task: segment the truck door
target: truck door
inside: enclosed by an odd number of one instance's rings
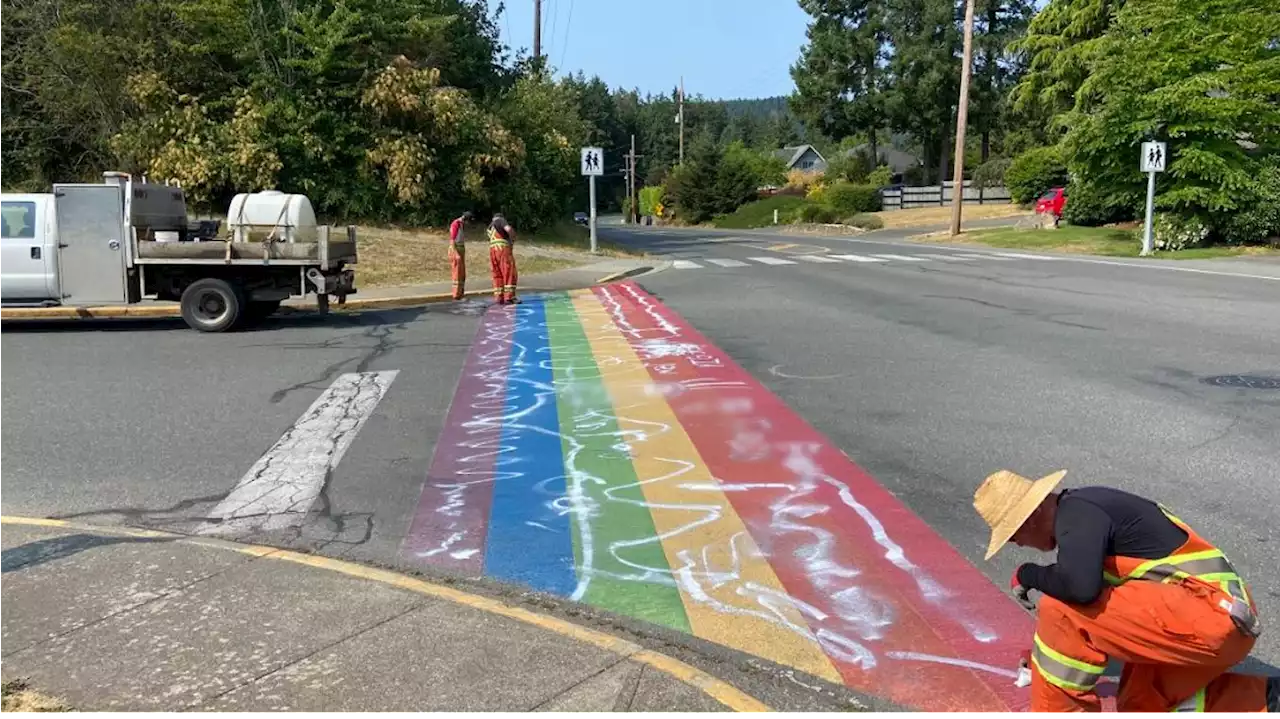
[[[47,279],[49,269],[46,242],[47,223],[44,215],[52,208],[45,195],[43,200],[37,196],[22,196],[6,197],[0,204],[0,265],[3,269],[2,291],[3,301],[36,302],[56,298],[50,294]]]
[[[58,261],[63,305],[125,303],[127,294],[123,215],[123,200],[120,188],[114,185],[55,185],[58,230],[60,243]]]

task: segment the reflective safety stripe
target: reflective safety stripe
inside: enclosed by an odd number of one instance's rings
[[[1174,707],[1170,712],[1206,712],[1206,689],[1202,687],[1199,691]]]
[[[1095,665],[1063,655],[1046,645],[1037,634],[1034,638],[1034,644],[1032,652],[1032,663],[1046,681],[1062,688],[1078,691],[1089,691],[1094,688],[1105,669],[1105,665]]]

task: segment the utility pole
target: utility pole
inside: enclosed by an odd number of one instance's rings
[[[533,57],[535,61],[541,59],[541,20],[542,0],[534,0],[534,24],[533,47]]]
[[[975,5],[975,0],[966,0],[963,49],[963,60],[956,130],[952,213],[950,233],[953,237],[961,233],[961,218],[964,195],[963,178],[965,140],[972,59],[972,47]]]
[[[629,172],[630,184],[629,196],[631,199],[631,212],[634,223],[638,225],[640,215],[638,205],[638,185],[636,167],[636,158],[635,135],[632,133],[629,157],[630,174]]]
[[[678,112],[677,121],[679,125],[679,164],[683,165],[684,153],[684,131],[685,127],[684,116],[684,87],[683,78],[681,75],[678,103]]]

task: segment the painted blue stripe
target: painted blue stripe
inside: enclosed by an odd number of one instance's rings
[[[499,580],[524,584],[537,590],[567,596],[572,594],[577,584],[570,516],[567,510],[566,487],[546,314],[542,298],[531,297],[515,308],[503,310],[517,312],[506,395],[506,416],[503,423],[502,444],[504,450],[497,459],[498,472],[506,476],[495,483],[485,553],[485,574]]]

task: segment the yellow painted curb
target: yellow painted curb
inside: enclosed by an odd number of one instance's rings
[[[233,551],[261,558],[286,561],[380,583],[520,621],[563,636],[595,646],[669,674],[678,680],[698,689],[728,708],[738,712],[771,712],[771,708],[730,684],[672,657],[646,649],[635,643],[550,616],[537,613],[490,598],[472,594],[402,574],[321,556],[262,546],[244,544],[218,539],[196,538],[173,533],[123,527],[107,527],[79,524],[62,520],[7,516],[0,516],[0,524],[50,527],[145,538],[164,538],[183,543]]]

